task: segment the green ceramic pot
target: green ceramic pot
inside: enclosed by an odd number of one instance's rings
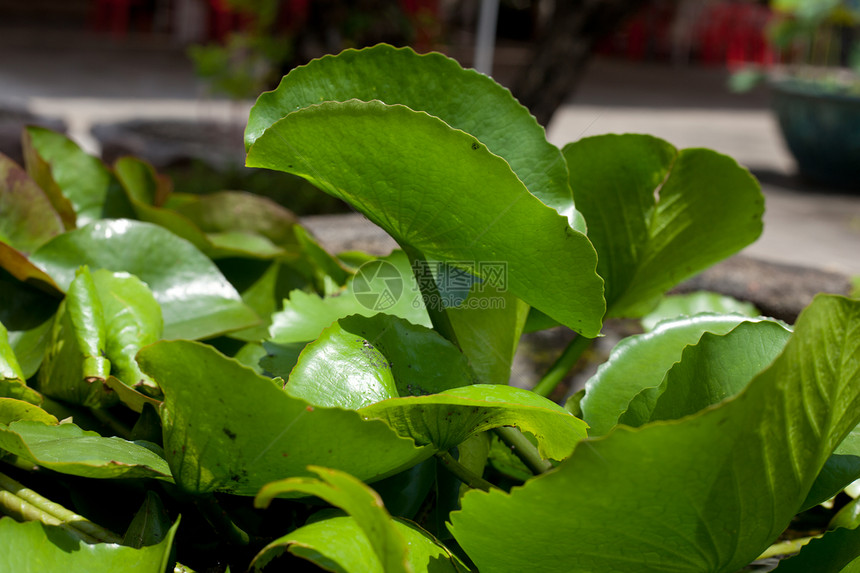
[[[845,89],[837,89],[820,82],[807,81],[787,78],[771,82],[772,106],[777,116],[783,136],[788,147],[796,159],[801,175],[811,181],[860,193],[860,96]]]

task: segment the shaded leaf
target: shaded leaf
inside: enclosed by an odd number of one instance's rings
[[[471,386],[456,388],[433,395],[392,399],[362,408],[359,412],[365,417],[383,419],[400,434],[411,437],[419,444],[432,444],[440,450],[448,450],[476,434],[499,426],[515,426],[536,436],[541,457],[560,460],[566,458],[578,442],[586,437],[586,424],[553,402],[529,391],[509,386],[476,384]]]
[[[171,521],[169,515],[159,497],[154,491],[150,490],[146,492],[144,501],[125,533],[122,544],[129,547],[139,548],[158,544],[171,535]]]
[[[9,343],[7,330],[0,321],[0,398],[14,398],[38,405],[41,401],[41,397],[38,393],[26,385],[26,380],[15,354]]]

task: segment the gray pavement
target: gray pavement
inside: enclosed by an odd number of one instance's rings
[[[761,177],[766,198],[765,234],[743,253],[752,258],[856,275],[860,274],[860,194],[831,193],[799,184],[794,174],[794,164],[780,137],[763,91],[736,97],[725,90],[725,73],[721,70],[594,60],[579,89],[559,111],[548,129],[548,138],[558,146],[590,134],[634,132],[647,133],[662,137],[679,147],[709,147],[730,155]],[[73,32],[46,33],[32,30],[0,30],[0,103],[24,105],[37,114],[65,119],[72,136],[91,152],[98,152],[98,144],[88,131],[93,124],[140,118],[216,119],[243,122],[251,102],[233,102],[208,96],[181,50],[164,38],[136,38],[117,46],[105,38]]]

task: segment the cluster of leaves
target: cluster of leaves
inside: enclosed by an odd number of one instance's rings
[[[705,149],[678,150],[657,138],[631,135],[588,138],[559,149],[546,142],[544,131],[504,88],[442,56],[383,46],[326,57],[293,71],[255,104],[247,128],[248,165],[292,172],[351,205],[390,234],[402,248],[379,260],[357,253],[328,254],[285,212],[256,197],[230,193],[195,199],[170,193],[149,166],[126,157],[109,170],[59,135],[32,128],[25,135],[26,170],[4,159],[0,173],[0,264],[3,268],[0,343],[0,507],[18,520],[0,519],[0,568],[23,572],[64,568],[162,571],[178,560],[193,567],[271,568],[291,554],[335,571],[735,571],[753,561],[778,538],[796,514],[834,496],[860,475],[860,445],[852,431],[860,421],[860,302],[836,296],[819,296],[793,328],[770,319],[731,312],[691,313],[702,300],[663,300],[670,287],[755,240],[761,231],[762,197],[756,181],[731,159]],[[580,334],[552,371],[565,370],[600,331],[605,317],[645,317],[649,331],[622,341],[582,392],[561,406],[545,398],[558,377],[551,371],[535,392],[507,386],[521,332],[562,324]],[[838,527],[784,565],[815,559],[817,571],[849,571],[859,553],[852,502],[836,518]],[[59,495],[91,520],[52,502]],[[101,526],[126,529],[122,538]]]

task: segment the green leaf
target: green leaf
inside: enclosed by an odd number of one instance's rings
[[[529,192],[504,159],[492,153],[477,138],[451,127],[439,119],[399,105],[389,106],[379,102],[350,101],[342,103],[328,102],[295,111],[268,128],[250,148],[246,164],[296,173],[323,190],[350,203],[387,232],[405,249],[421,252],[427,260],[445,261],[455,266],[473,267],[482,263],[507,263],[506,276],[480,275],[491,284],[506,290],[580,333],[592,337],[598,334],[605,308],[602,296],[602,281],[596,272],[596,255],[587,237],[569,226],[568,221]]]
[[[541,456],[546,459],[565,459],[576,444],[586,437],[586,424],[553,402],[529,391],[509,386],[476,384],[471,386],[456,388],[433,395],[392,399],[362,408],[359,412],[367,418],[381,418],[402,435],[411,437],[419,444],[431,444],[440,450],[449,450],[477,433],[501,426],[515,426],[536,436]]]
[[[277,344],[302,343],[317,339],[323,330],[339,319],[351,315],[373,316],[381,312],[401,317],[414,324],[430,327],[431,323],[423,304],[419,287],[413,275],[408,257],[398,249],[387,256],[365,263],[347,283],[343,291],[324,297],[298,290],[291,291],[289,300],[285,301],[283,310],[272,314],[271,340]]]
[[[470,492],[463,497],[462,510],[451,515],[452,530],[458,542],[482,571],[606,571],[730,573],[754,560],[789,524],[827,458],[860,419],[860,302],[821,294],[799,318],[793,335],[780,357],[734,398],[682,420],[649,424],[638,429],[619,428],[603,438],[582,441],[572,456],[557,468],[510,492]],[[545,533],[549,531],[565,531],[565,543]]]
[[[38,374],[39,390],[46,395],[72,403],[92,407],[106,407],[116,403],[117,397],[105,384],[110,372],[111,365],[105,354],[107,335],[103,307],[91,274],[86,267],[81,267],[68,289],[67,297],[61,305],[54,323],[44,360]]]
[[[591,137],[569,144],[563,150],[570,172],[570,181],[577,207],[588,221],[588,234],[598,253],[598,273],[606,280],[607,316],[641,316],[651,309],[655,298],[676,284],[752,243],[761,233],[764,202],[758,183],[747,171],[730,158],[706,149],[677,150],[665,141],[650,136],[629,134]]]
[[[37,371],[41,365],[45,353],[53,324],[53,315],[39,324],[30,328],[7,333],[9,343],[17,358],[25,379],[31,378]],[[40,318],[36,316],[30,318]]]
[[[119,183],[107,167],[97,158],[87,154],[66,136],[41,127],[31,126],[26,128],[27,144],[31,149],[31,154],[25,154],[28,171],[43,189],[56,186],[74,207],[76,225],[80,227],[99,219],[106,218],[125,217],[131,215],[131,209]],[[34,153],[38,161],[33,161]]]
[[[58,424],[57,418],[33,404],[22,400],[9,397],[0,397],[0,424],[7,425],[15,421],[22,420],[31,420],[47,424]]]
[[[407,468],[430,455],[430,450],[416,448],[411,440],[399,437],[382,421],[363,421],[357,412],[315,407],[282,391],[274,382],[205,345],[188,341],[162,341],[141,350],[137,357],[141,368],[159,384],[166,396],[160,411],[164,432],[165,452],[176,481],[185,491],[197,493],[220,491],[252,496],[266,483],[286,477],[308,476],[307,466],[321,464],[346,471],[363,480],[379,479]]]
[[[155,478],[171,481],[171,474],[165,459],[155,451],[158,447],[148,442],[133,442],[114,437],[103,437],[94,432],[84,430],[73,424],[47,425],[41,422],[21,420],[0,427],[0,448],[39,465],[61,473],[85,477],[106,479],[123,478]]]
[[[860,556],[860,528],[849,529],[845,528],[839,528],[828,532],[822,537],[811,541],[803,547],[798,555],[782,561],[775,571],[779,573],[808,573],[813,571],[817,573],[845,573],[856,571],[859,563],[854,563]]]
[[[589,434],[593,436],[606,434],[617,423],[620,416],[627,408],[631,400],[643,389],[657,387],[674,363],[679,360],[685,347],[698,341],[705,332],[725,334],[744,321],[761,319],[749,319],[734,315],[722,316],[705,314],[697,316],[666,321],[657,326],[652,332],[626,338],[614,348],[609,358],[586,383],[586,394],[579,403],[584,419],[590,426]]]
[[[39,188],[26,172],[5,155],[0,154],[0,240],[24,254],[28,254],[53,237],[61,233],[65,230],[61,219],[43,190]]]
[[[28,257],[16,249],[0,241],[0,271],[7,272],[16,279],[49,294],[61,294],[61,290],[50,276],[31,262]]]
[[[273,124],[290,113],[326,101],[344,102],[353,99],[365,101],[378,100],[390,105],[401,104],[415,111],[422,111],[439,118],[453,128],[473,135],[494,154],[505,159],[526,187],[546,204],[573,218],[573,203],[566,166],[558,149],[547,141],[545,131],[525,107],[515,100],[509,91],[488,77],[473,70],[465,70],[454,60],[437,53],[418,55],[410,48],[394,48],[387,44],[361,50],[346,50],[336,56],[327,56],[294,69],[284,78],[276,90],[262,94],[251,111],[245,137],[246,147],[250,148]]]
[[[307,345],[290,375],[286,391],[315,405],[356,409],[397,396],[430,394],[473,383],[476,379],[465,357],[458,349],[436,332],[390,315],[379,314],[369,318],[356,315],[341,319],[323,332],[319,339]]]
[[[810,490],[802,507],[802,511],[820,504],[833,497],[854,481],[860,478],[860,427],[855,427],[836,449],[827,461]]]
[[[169,515],[159,497],[154,491],[148,490],[143,503],[135,515],[123,538],[123,545],[136,548],[158,544],[171,535],[171,523]]]
[[[164,319],[164,337],[169,338],[204,338],[254,325],[260,321],[252,310],[242,303],[239,294],[226,280],[213,263],[192,245],[166,230],[148,223],[123,219],[97,222],[59,236],[45,244],[31,257],[32,261],[47,271],[63,289],[68,288],[79,265],[87,265],[94,270],[103,268],[113,271],[131,273],[146,283],[161,306]]]
[[[718,403],[740,392],[754,376],[764,369],[781,353],[791,334],[790,330],[775,322],[743,322],[729,332],[723,335],[705,332],[697,343],[684,348],[681,359],[675,363],[658,386],[644,389],[631,400],[626,411],[619,419],[620,424],[636,427],[658,420],[671,420],[695,413],[707,407]]]
[[[642,326],[646,332],[651,331],[663,320],[684,316],[691,316],[704,313],[725,314],[738,314],[748,317],[755,317],[761,314],[753,304],[735,299],[735,298],[717,293],[704,291],[676,295],[670,295],[663,297],[657,307],[641,319]]]
[[[331,469],[311,466],[309,470],[319,476],[319,479],[309,478],[292,478],[268,484],[255,496],[255,507],[267,507],[273,498],[283,493],[298,493],[315,496],[343,509],[352,516],[372,548],[381,571],[394,573],[399,572],[407,573],[411,569],[406,565],[408,547],[404,538],[394,526],[394,522],[384,507],[381,499],[376,492],[358,480],[346,473]]]
[[[0,523],[0,570],[18,573],[43,573],[49,571],[62,571],[66,573],[89,573],[93,571],[133,571],[137,573],[164,573],[170,564],[171,549],[179,520],[174,525],[161,543],[140,549],[105,543],[92,545],[85,543],[63,529],[36,522],[19,523],[10,518],[1,518]]]
[[[253,564],[257,571],[286,550],[329,570],[347,573],[387,573],[388,569],[382,568],[371,544],[356,518],[349,516],[333,516],[310,523],[272,542],[258,554]],[[454,573],[468,571],[453,554],[427,532],[410,522],[396,518],[391,520],[394,529],[403,539],[409,550],[406,558],[409,570],[418,573]]]
[[[41,396],[26,385],[26,378],[23,373],[13,350],[9,343],[7,330],[0,321],[0,398],[14,398],[26,401],[37,405],[41,403]]]
[[[111,373],[129,386],[155,386],[151,379],[141,371],[135,360],[135,355],[139,349],[160,339],[162,331],[162,321],[161,308],[146,284],[136,277],[124,272],[117,273],[101,269],[93,273],[93,280],[104,312],[106,341],[105,354],[111,365]]]

